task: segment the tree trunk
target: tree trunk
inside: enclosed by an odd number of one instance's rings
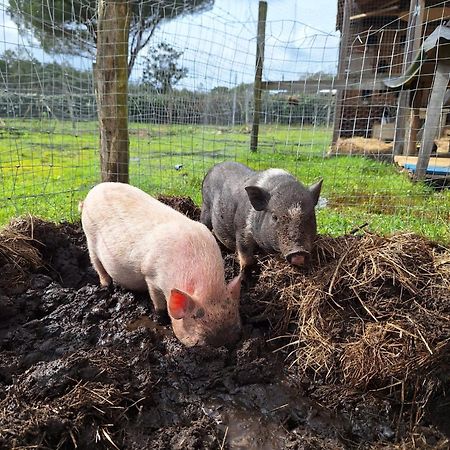
[[[96,84],[96,94],[99,122],[100,144],[101,181],[129,182],[129,172],[128,100],[128,45],[130,21],[130,6],[128,0],[98,0],[98,20],[97,53],[96,62],[94,66],[94,73]]]

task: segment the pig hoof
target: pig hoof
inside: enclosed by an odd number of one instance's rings
[[[252,279],[253,273],[255,269],[255,266],[243,266],[245,267],[241,268],[240,273],[242,276],[243,281],[248,281]]]
[[[112,294],[114,291],[114,284],[111,282],[107,284],[100,284],[101,289],[110,294]]]
[[[156,315],[156,321],[158,324],[163,326],[171,324],[170,323],[170,318],[168,314],[167,310],[157,310],[155,311]]]
[[[113,284],[111,278],[100,278],[100,283],[101,287],[107,288]]]

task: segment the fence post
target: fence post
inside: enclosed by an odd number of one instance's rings
[[[105,0],[98,0],[97,56],[94,71],[99,124],[101,176],[101,181],[112,181],[129,183],[129,151],[128,116],[128,46],[130,19],[130,8],[129,1]]]
[[[257,36],[256,59],[256,65],[254,85],[254,104],[253,121],[251,135],[250,150],[254,152],[257,151],[259,127],[261,108],[261,96],[262,90],[261,88],[263,64],[264,60],[265,34],[267,10],[267,1],[260,1],[259,6]]]
[[[232,120],[231,120],[233,128],[235,126],[236,118],[237,98],[237,73],[235,73],[234,85],[232,103]]]
[[[420,49],[425,4],[425,0],[411,0],[409,14],[407,32],[405,42],[405,52],[402,66],[404,72],[414,58],[416,52]],[[398,111],[396,120],[394,140],[394,147],[393,151],[394,155],[407,154],[410,150],[412,142],[409,142],[412,137],[410,132],[407,141],[405,138],[407,134],[407,129],[413,125],[417,125],[417,121],[413,124],[410,123],[410,100],[411,94],[410,90],[403,90],[399,93],[398,102]]]
[[[343,114],[346,86],[344,82],[346,70],[348,51],[348,45],[350,34],[350,18],[353,8],[352,9],[353,3],[351,0],[344,0],[343,11],[339,50],[338,73],[338,80],[341,84],[338,88],[336,94],[334,113],[333,133],[332,140],[332,148],[334,148],[340,136],[341,129],[343,125]]]

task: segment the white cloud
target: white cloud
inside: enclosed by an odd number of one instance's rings
[[[236,83],[251,82],[254,76],[258,0],[216,0],[212,10],[199,15],[187,16],[162,24],[156,33],[151,45],[163,40],[184,52],[181,63],[189,70],[188,77],[182,81],[184,87],[209,89],[219,85],[231,87]],[[338,33],[334,31],[337,4],[337,0],[315,0],[310,2],[293,0],[268,0],[264,79],[279,80],[298,79],[302,74],[320,71],[331,72],[335,70],[337,61]],[[92,61],[63,55],[52,56],[46,55],[30,34],[19,33],[16,26],[6,13],[5,0],[0,0],[0,53],[9,48],[23,47],[34,57],[43,62],[53,59],[59,62],[70,62],[80,68],[90,68]],[[140,79],[142,70],[142,58],[139,58],[131,78]]]
[[[252,82],[254,75],[257,21],[258,13],[258,1],[216,0],[214,7],[211,11],[197,16],[187,16],[175,21],[163,24],[155,35],[155,40],[166,40],[176,48],[184,51],[182,64],[189,69],[189,77],[182,81],[185,87],[198,88],[200,83],[205,90],[220,85],[232,87],[235,82]],[[309,4],[292,0],[273,0],[268,2],[266,33],[264,79],[279,80],[283,79],[288,80],[297,79],[303,74],[321,71],[334,73],[337,62],[339,35],[335,30],[336,3],[329,0],[317,0]],[[141,75],[139,63],[133,76],[137,78]]]

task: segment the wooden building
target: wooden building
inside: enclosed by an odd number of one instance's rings
[[[445,125],[446,115],[442,113],[447,98],[444,94],[447,89],[450,70],[447,60],[450,56],[450,28],[445,26],[450,17],[450,1],[419,0],[338,0],[337,29],[341,31],[341,39],[338,70],[338,89],[334,123],[333,146],[338,139],[354,136],[392,138],[394,142],[394,155],[415,155],[420,147],[417,176],[422,177],[426,171],[434,140]]]

